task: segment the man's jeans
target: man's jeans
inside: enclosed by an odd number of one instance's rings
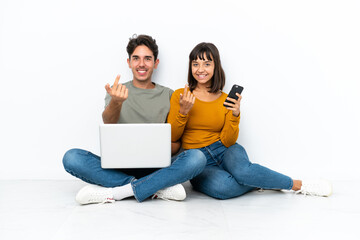
[[[106,187],[113,187],[122,186],[131,183],[135,198],[140,202],[151,196],[159,190],[181,183],[191,179],[202,172],[206,165],[206,159],[204,155],[200,150],[194,149],[185,151],[172,158],[172,163],[170,167],[159,169],[101,169],[100,157],[87,151],[79,149],[71,149],[63,156],[63,163],[65,170],[74,176],[79,178],[86,182]]]
[[[212,197],[220,199],[227,199],[239,196],[256,188],[269,189],[285,189],[289,190],[293,187],[293,182],[291,178],[262,166],[258,164],[252,164],[249,160],[245,149],[237,143],[227,149],[219,140],[209,146],[198,149],[205,154],[208,163],[202,173],[197,176],[190,181],[195,189]]]

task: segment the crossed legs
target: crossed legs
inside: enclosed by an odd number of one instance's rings
[[[249,160],[245,150],[241,145],[236,144],[228,148],[223,147],[222,153],[218,151],[219,147],[215,148],[217,152],[212,152],[211,146],[208,148],[204,148],[203,150],[212,153],[207,155],[208,161],[213,157],[219,157],[217,164],[208,164],[205,168],[203,172],[190,181],[195,189],[212,197],[220,199],[226,199],[240,196],[256,188],[271,189],[293,189],[294,181],[289,177],[257,164],[253,164]]]

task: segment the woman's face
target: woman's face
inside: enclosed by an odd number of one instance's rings
[[[215,66],[214,62],[212,60],[208,60],[205,55],[204,58],[204,60],[202,60],[198,58],[195,60],[193,60],[191,65],[192,67],[192,74],[198,83],[199,84],[204,84],[209,85],[211,84],[211,80],[214,74],[214,70]]]

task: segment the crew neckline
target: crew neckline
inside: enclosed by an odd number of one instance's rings
[[[136,89],[143,90],[152,90],[157,89],[157,85],[158,86],[155,82],[151,82],[153,85],[154,83],[154,88],[146,89],[137,87],[133,84],[133,80],[131,80],[131,86]]]
[[[204,101],[197,98],[196,97],[196,101],[199,101],[203,103],[213,103],[219,100],[224,94],[225,93],[221,92],[221,95],[216,99],[212,101]]]

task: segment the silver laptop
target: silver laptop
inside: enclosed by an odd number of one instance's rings
[[[156,123],[152,124],[100,124],[100,141],[101,163],[101,168],[161,168],[170,166],[171,162],[171,124],[159,124]]]

